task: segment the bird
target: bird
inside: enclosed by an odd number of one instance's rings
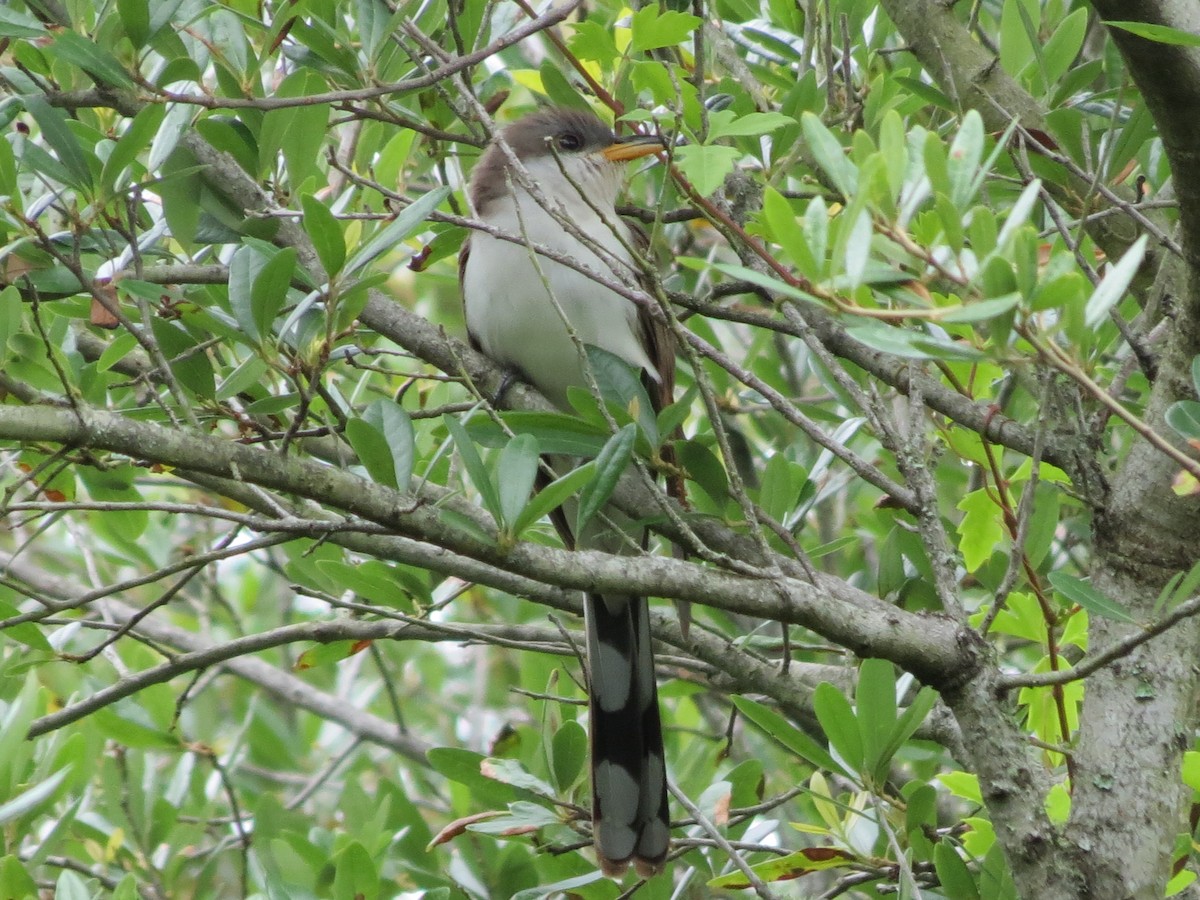
[[[571,413],[567,390],[589,385],[581,345],[599,346],[638,371],[655,413],[671,403],[674,383],[674,350],[667,328],[644,308],[583,272],[534,251],[522,243],[542,246],[612,280],[629,282],[639,277],[629,247],[644,245],[646,235],[616,214],[616,202],[626,179],[627,162],[664,150],[662,139],[648,135],[620,137],[594,113],[571,107],[548,107],[520,118],[502,129],[473,168],[468,194],[476,218],[522,242],[508,241],[483,231],[471,232],[458,261],[467,332],[472,346],[537,388],[555,407]],[[665,760],[646,597],[587,593],[584,600],[589,689],[593,843],[602,873],[618,879],[632,866],[644,878],[663,871],[670,844]],[[553,517],[566,546],[619,552],[621,542],[598,526],[573,535],[566,514]],[[560,217],[606,252],[597,252],[543,206],[517,175],[512,159],[518,159],[543,197],[560,209]]]

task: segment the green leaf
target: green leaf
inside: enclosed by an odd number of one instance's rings
[[[341,225],[325,204],[311,195],[302,195],[301,201],[304,217],[303,221],[305,229],[329,278],[333,278],[341,271],[346,259],[346,249]]]
[[[46,34],[45,27],[35,18],[6,6],[0,6],[0,37],[21,39],[40,38]]]
[[[658,5],[650,4],[639,9],[632,17],[632,37],[631,48],[635,51],[645,51],[676,45],[686,39],[701,24],[702,19],[693,15],[672,10],[660,11]]]
[[[123,67],[111,53],[75,31],[65,30],[59,33],[54,43],[47,51],[65,62],[85,71],[100,88],[132,89],[135,85]]]
[[[412,474],[415,450],[415,433],[411,419],[405,410],[392,400],[382,398],[371,403],[363,413],[363,419],[371,424],[383,437],[390,453],[393,478],[391,485],[401,492],[408,492]]]
[[[834,134],[812,112],[805,112],[801,119],[801,124],[808,148],[816,161],[829,177],[841,195],[848,199],[856,193],[858,172],[855,166],[846,155],[843,147]]]
[[[835,760],[828,751],[806,734],[798,729],[773,710],[755,701],[739,696],[732,696],[731,701],[743,716],[784,747],[802,759],[819,769],[848,775],[846,768]]]
[[[46,778],[34,784],[0,805],[0,825],[5,825],[18,819],[30,812],[52,797],[69,773],[70,768],[62,768]]]
[[[574,721],[566,721],[555,733],[552,741],[551,770],[559,791],[565,793],[573,786],[583,773],[588,751],[588,737],[583,727]]]
[[[583,110],[588,112],[592,111],[591,106],[563,74],[554,60],[547,58],[540,67],[539,71],[543,88],[555,105]]]
[[[347,274],[353,274],[373,261],[376,257],[399,244],[421,225],[429,215],[450,194],[450,188],[444,186],[432,190],[411,203],[400,212],[393,221],[377,231],[368,241],[354,252],[346,263],[344,269]]]
[[[976,110],[972,109],[965,114],[961,125],[949,149],[947,160],[948,171],[951,189],[950,198],[956,207],[964,208],[971,201],[975,177],[982,155],[984,140],[984,131],[982,119]]]
[[[52,107],[41,97],[25,96],[22,102],[38,124],[43,138],[57,154],[58,160],[66,170],[76,187],[90,187],[92,183],[92,174],[89,160],[74,133],[68,125],[68,117],[63,110]]]
[[[718,507],[724,504],[728,498],[728,476],[723,465],[710,448],[696,441],[685,441],[676,443],[676,450],[680,463],[694,482],[699,485]]]
[[[592,461],[561,476],[539,490],[512,524],[513,535],[520,535],[531,525],[558,507],[570,497],[574,495],[595,478],[596,463]]]
[[[490,418],[474,417],[465,426],[473,439],[482,446],[498,448],[504,446],[509,438],[509,433],[530,434],[536,438],[543,453],[587,457],[595,457],[611,435],[605,426],[587,421],[577,416],[554,412],[508,411],[502,414],[503,427]]]
[[[994,554],[1004,541],[1004,531],[999,510],[994,499],[983,489],[967,493],[956,507],[965,513],[958,527],[959,549],[968,572],[975,572]]]
[[[297,671],[306,671],[310,669],[328,666],[341,662],[366,648],[367,642],[347,640],[343,640],[322,644],[315,644],[301,652],[292,667]]]
[[[318,103],[273,109],[266,112],[259,135],[259,166],[268,173],[274,169],[277,153],[282,152],[291,186],[297,190],[310,175],[319,177],[321,148],[327,138],[330,104]],[[305,67],[289,75],[274,92],[276,97],[301,98],[324,93],[328,88],[326,81],[315,70]]]
[[[530,773],[518,760],[502,758],[486,758],[481,761],[479,771],[485,777],[532,792],[537,795],[548,797],[556,796],[552,785]]]
[[[25,622],[4,628],[3,636],[33,649],[50,653],[53,649],[36,622]],[[20,615],[20,610],[0,598],[0,620]]]
[[[568,42],[571,50],[579,59],[597,62],[604,66],[609,66],[622,56],[613,38],[612,31],[594,18],[569,24],[573,32]]]
[[[598,512],[611,495],[622,474],[626,471],[631,460],[637,432],[636,426],[631,423],[621,428],[602,448],[595,462],[595,478],[590,481],[580,494],[575,529],[577,535],[581,533],[585,524]]]
[[[955,307],[946,308],[938,317],[937,321],[944,323],[970,323],[988,321],[1005,314],[1017,306],[1021,298],[1016,292],[1003,296],[985,300],[975,301]]]
[[[819,270],[796,216],[789,202],[774,188],[767,186],[764,191],[761,218],[768,228],[770,238],[782,247],[786,255],[800,272],[810,277],[815,277]]]
[[[0,859],[0,896],[14,900],[36,900],[39,896],[38,887],[18,857],[10,854]],[[0,7],[0,23],[4,11]],[[0,34],[4,33],[0,28]]]
[[[865,751],[861,729],[855,712],[846,696],[835,686],[827,682],[821,682],[813,692],[813,708],[831,746],[853,772],[864,774],[864,758]]]
[[[503,523],[502,506],[494,483],[489,472],[468,433],[458,419],[446,414],[442,418],[455,443],[469,478],[483,500],[484,506],[498,523]]]
[[[1086,327],[1094,329],[1106,320],[1109,312],[1122,298],[1137,272],[1145,255],[1148,239],[1148,234],[1142,234],[1122,256],[1118,262],[1109,268],[1087,302],[1084,317]]]
[[[733,110],[724,110],[719,112],[710,114],[708,138],[709,142],[726,137],[762,135],[783,127],[798,124],[792,117],[776,112],[757,112],[737,117]]]
[[[743,156],[743,152],[737,148],[717,145],[686,145],[676,150],[675,161],[677,166],[701,196],[706,197],[715,192],[733,170],[738,160]]]
[[[9,342],[12,337],[21,331],[24,313],[24,304],[16,287],[10,285],[0,290],[0,367],[4,364],[9,354]]]
[[[353,418],[347,421],[345,427],[345,435],[358,458],[359,462],[364,466],[373,481],[397,489],[394,465],[388,443],[381,432],[363,419]]]
[[[1115,621],[1134,623],[1135,619],[1123,605],[1101,593],[1088,582],[1060,571],[1049,573],[1048,579],[1055,590],[1069,601],[1082,607],[1092,613]]]
[[[883,757],[894,727],[897,715],[896,696],[896,676],[892,664],[885,660],[869,658],[861,662],[855,696],[859,726],[862,736],[864,759],[864,773],[878,773],[880,769],[886,770],[887,761]]]
[[[565,897],[584,896],[575,889],[606,880],[603,873],[597,869],[582,875],[522,890],[513,894],[511,900],[543,900],[550,897]]]
[[[1117,28],[1154,42],[1158,43],[1181,46],[1200,47],[1200,35],[1163,25],[1132,21],[1106,21],[1105,25],[1111,28]]]
[[[768,883],[795,879],[813,872],[845,867],[857,867],[863,865],[861,858],[845,850],[834,847],[812,847],[799,850],[787,855],[753,865],[751,869],[761,880]],[[706,885],[710,887],[732,889],[744,889],[752,886],[742,871],[736,871],[709,880]]]
[[[653,406],[642,382],[642,371],[615,354],[594,345],[585,345],[589,367],[603,399],[619,420],[632,420],[636,422],[651,445],[657,447],[660,443]]]
[[[1200,402],[1189,400],[1184,400],[1173,403],[1165,413],[1165,421],[1182,436],[1189,439],[1200,439]]]
[[[272,334],[272,325],[286,303],[289,288],[296,269],[297,251],[291,247],[286,247],[269,259],[258,271],[253,280],[250,297],[251,313],[258,336],[264,343]]]
[[[136,48],[141,48],[151,36],[149,0],[117,0],[117,9],[127,36]]]
[[[873,229],[869,214],[863,209],[855,219],[845,245],[844,271],[848,289],[853,290],[863,284],[871,249]]]
[[[115,191],[117,179],[125,169],[133,165],[139,155],[153,140],[166,115],[166,109],[161,104],[148,104],[130,122],[105,161],[101,171],[100,182],[108,192]]]
[[[497,467],[499,500],[503,523],[511,527],[518,519],[528,502],[536,479],[539,461],[539,447],[535,438],[527,434],[515,436],[500,453]]]
[[[362,844],[354,839],[332,858],[332,862],[335,872],[333,886],[333,900],[358,900],[379,895],[380,879],[374,860]]]
[[[979,893],[975,881],[955,848],[945,840],[936,843],[934,850],[935,868],[939,879],[941,892],[949,900],[979,900]]]
[[[725,263],[711,263],[711,267],[734,279],[743,280],[771,291],[795,299],[825,307],[822,301],[796,287],[774,278],[766,274],[741,265]],[[691,264],[692,260],[685,258],[676,260],[687,268],[700,268]]]

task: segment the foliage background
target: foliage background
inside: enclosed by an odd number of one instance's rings
[[[18,0],[0,8],[0,481],[0,897],[704,897],[1156,897],[1193,890],[1195,821],[1196,476],[1186,439],[1198,440],[1196,166],[1181,166],[1200,143],[1200,20],[1188,2],[737,0],[543,7],[465,0],[243,2]],[[639,300],[670,319],[680,345],[680,404],[648,424],[620,370],[596,371],[610,405],[580,396],[578,417],[562,417],[520,385],[491,409],[501,373],[463,345],[454,256],[473,223],[461,189],[492,129],[543,102],[582,105],[673,138],[669,162],[635,171],[628,201],[653,234],[661,282]],[[664,603],[654,618],[676,817],[677,858],[650,882],[601,880],[589,858],[577,590],[616,587],[696,604],[687,635]],[[612,498],[687,550],[632,559],[562,552],[529,490],[539,449],[592,454],[611,451],[562,486]],[[642,467],[618,484],[635,419],[643,455],[679,423],[692,509],[663,506]]]

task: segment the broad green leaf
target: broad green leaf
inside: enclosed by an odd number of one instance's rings
[[[975,177],[982,155],[984,140],[984,131],[982,119],[976,110],[971,109],[964,115],[962,123],[949,149],[947,163],[951,190],[950,197],[955,206],[963,208],[971,201]]]
[[[334,868],[333,893],[333,900],[360,900],[367,897],[379,896],[380,884],[379,874],[373,859],[364,846],[355,839],[334,856],[331,862]]]
[[[1182,436],[1189,439],[1200,439],[1200,402],[1189,400],[1183,400],[1174,402],[1167,410],[1165,416],[1166,422]]]
[[[304,671],[315,668],[332,665],[340,662],[367,648],[369,642],[345,640],[322,644],[318,644],[311,646],[300,653],[292,667],[297,671]]]
[[[780,245],[787,256],[800,272],[810,277],[815,277],[819,270],[797,218],[788,201],[774,188],[768,186],[764,189],[762,212],[762,219],[769,230],[769,237]]]
[[[10,626],[3,630],[4,639],[10,639],[33,649],[46,652],[52,652],[52,647],[36,622],[25,622]],[[19,615],[18,609],[4,600],[0,598],[0,619],[5,619]]]
[[[270,109],[264,116],[259,138],[259,165],[264,171],[271,172],[275,165],[277,153],[282,152],[292,188],[298,189],[310,175],[319,176],[321,148],[326,139],[330,108],[328,104],[318,103]],[[284,79],[275,92],[276,97],[293,98],[309,97],[325,92],[329,86],[315,70],[306,67],[298,70]]]
[[[864,210],[855,219],[845,245],[844,269],[847,290],[853,290],[863,284],[871,249],[873,229],[868,213]]]
[[[70,772],[68,768],[64,768],[27,788],[0,805],[0,825],[6,825],[31,812],[53,796]]]
[[[511,900],[544,900],[542,898],[582,896],[575,889],[606,880],[601,870],[597,869],[586,874],[519,891],[513,894]],[[431,895],[426,894],[426,899]]]
[[[429,215],[450,194],[450,188],[443,186],[430,191],[405,207],[394,220],[373,234],[367,242],[356,250],[346,262],[343,270],[348,274],[353,274],[373,261],[376,257],[398,245],[421,225]]]
[[[117,142],[102,167],[100,182],[106,190],[113,191],[117,186],[117,179],[125,169],[133,165],[138,156],[151,144],[161,125],[166,114],[165,108],[159,104],[149,104],[136,114]]]
[[[525,529],[551,512],[593,480],[596,473],[596,463],[592,461],[563,475],[539,490],[525,507],[512,525],[513,535],[520,535]]]
[[[1069,601],[1082,607],[1090,613],[1121,622],[1134,623],[1135,619],[1122,604],[1104,595],[1088,582],[1061,571],[1055,571],[1048,574],[1048,579],[1055,590]]]
[[[731,701],[741,714],[765,733],[797,756],[819,769],[848,775],[847,770],[830,755],[828,751],[805,733],[798,729],[773,710],[757,702],[744,697],[732,696]]]
[[[587,457],[594,457],[611,435],[605,426],[586,421],[577,416],[554,412],[508,411],[502,414],[503,427],[490,418],[474,417],[465,426],[473,439],[482,446],[496,448],[503,447],[509,439],[509,431],[518,434],[530,434],[536,438],[543,453]]]
[[[499,524],[504,524],[503,512],[496,486],[489,471],[478,452],[468,433],[458,419],[446,413],[442,419],[453,438],[470,480],[482,498],[484,506]]]
[[[817,162],[843,197],[848,199],[856,193],[858,173],[856,167],[848,158],[842,145],[830,130],[813,113],[805,112],[800,120],[808,148]]]
[[[516,522],[529,500],[537,475],[539,460],[539,448],[536,439],[527,434],[515,436],[500,453],[497,464],[499,502],[503,521],[509,528]]]
[[[51,106],[41,97],[26,96],[22,101],[37,123],[46,142],[56,153],[59,161],[65,169],[77,187],[90,187],[92,183],[92,174],[88,158],[95,159],[92,155],[85,152],[76,136],[68,125],[68,117],[63,110]]]
[[[304,217],[304,227],[329,278],[333,278],[341,271],[346,259],[346,249],[341,226],[327,206],[311,195],[302,195],[301,201]]]
[[[980,896],[977,886],[968,869],[955,848],[949,842],[942,840],[935,845],[935,866],[940,884],[940,892],[949,900],[979,900]]]
[[[860,867],[864,861],[849,851],[834,847],[810,847],[751,866],[752,871],[763,881],[768,883],[796,879],[813,872],[846,867]],[[737,890],[748,888],[752,886],[742,871],[735,871],[709,880],[706,885],[710,887]]]
[[[659,6],[651,4],[643,7],[632,15],[632,39],[631,48],[635,51],[645,51],[676,45],[685,40],[703,21],[697,16],[668,9],[660,11]]]
[[[254,314],[252,294],[256,278],[268,261],[259,251],[249,245],[243,245],[236,250],[229,264],[228,287],[230,305],[239,326],[255,344],[261,342],[263,336],[258,327],[257,318]]]
[[[254,277],[250,295],[251,313],[258,336],[264,343],[271,337],[273,323],[286,303],[291,282],[296,270],[297,253],[293,247],[286,247],[267,260]]]
[[[567,792],[579,779],[584,771],[588,750],[588,737],[582,726],[577,722],[570,720],[565,722],[555,733],[552,742],[551,771],[559,791]]]
[[[127,72],[111,53],[87,38],[72,30],[64,30],[58,34],[53,45],[47,51],[69,64],[76,66],[86,72],[100,88],[132,89],[134,85]]]
[[[580,534],[585,526],[610,497],[621,476],[629,466],[637,434],[636,426],[631,423],[621,428],[602,448],[595,462],[595,478],[588,483],[580,494],[574,533]]]
[[[882,758],[894,728],[897,716],[895,671],[891,663],[885,660],[869,658],[861,662],[855,694],[856,713],[862,738],[864,758],[864,774],[876,772],[882,768],[886,768],[886,761]]]
[[[1153,42],[1181,46],[1200,47],[1200,35],[1163,25],[1133,21],[1118,21],[1105,21],[1106,26],[1123,30]]]
[[[601,396],[610,409],[619,414],[616,418],[635,421],[650,445],[656,447],[661,443],[653,408],[642,381],[643,372],[620,357],[597,346],[585,345],[589,366]]]
[[[709,142],[725,137],[748,136],[762,135],[786,126],[796,124],[796,119],[776,112],[759,112],[738,116],[731,110],[724,110],[710,115],[708,138]]]
[[[117,0],[117,9],[126,33],[135,47],[140,48],[145,44],[151,34],[149,0]]]
[[[485,777],[547,797],[555,797],[554,788],[547,782],[531,773],[517,760],[501,758],[485,758],[480,763],[480,773]]]
[[[36,18],[6,6],[0,6],[0,37],[21,39],[42,38],[46,33],[46,29]]]
[[[408,491],[414,463],[415,445],[415,433],[411,419],[405,410],[392,400],[382,398],[371,403],[363,413],[363,419],[371,424],[383,437],[391,456],[393,480],[390,484],[402,493]]]
[[[1109,312],[1122,298],[1137,272],[1145,255],[1149,235],[1142,234],[1122,256],[1120,260],[1108,269],[1086,304],[1084,320],[1087,328],[1094,329],[1106,320]]]
[[[676,151],[675,162],[680,171],[685,175],[699,194],[704,197],[710,196],[722,185],[725,179],[733,170],[737,162],[744,154],[737,148],[718,145],[686,145]]]
[[[1082,47],[1086,34],[1089,14],[1087,9],[1080,8],[1065,17],[1048,37],[1043,48],[1043,75],[1048,86],[1059,82],[1076,59]]]
[[[16,287],[10,285],[0,290],[0,367],[4,364],[9,352],[9,340],[21,330],[25,306]]]
[[[395,471],[390,449],[384,435],[373,425],[359,418],[351,418],[346,423],[344,433],[360,462],[366,469],[372,480],[389,487],[396,488]]]
[[[994,499],[983,489],[967,493],[956,507],[965,513],[957,529],[959,541],[958,547],[967,571],[975,573],[1004,543],[1004,531],[999,509]]]
[[[861,775],[864,771],[865,751],[862,732],[857,716],[848,699],[838,688],[827,682],[821,682],[813,692],[813,707],[822,728],[829,740],[832,748],[852,771]]]
[[[18,857],[14,855],[7,855],[0,859],[0,896],[14,900],[35,900],[39,897],[38,886]],[[0,9],[0,15],[4,10]]]

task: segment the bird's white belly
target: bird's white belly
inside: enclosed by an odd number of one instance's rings
[[[634,303],[577,271],[540,255],[535,262],[528,248],[478,232],[471,237],[471,249],[463,279],[466,321],[469,331],[487,355],[502,364],[516,368],[556,405],[568,410],[567,389],[571,386],[586,387],[583,358],[566,325],[568,321],[579,343],[597,346],[658,377],[642,345]],[[595,254],[583,247],[544,211],[522,204],[523,229],[536,241],[575,259],[600,274],[610,271]],[[631,260],[626,250],[598,220],[577,223],[586,234],[604,234],[603,244],[623,263]],[[511,207],[488,221],[509,233],[522,234],[522,226]]]

